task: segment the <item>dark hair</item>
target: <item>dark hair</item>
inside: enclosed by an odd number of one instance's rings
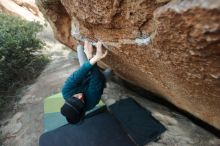
[[[84,116],[85,112],[85,104],[79,99],[75,97],[71,97],[71,98],[66,99],[64,104],[61,108],[61,114],[66,117],[66,119],[69,123],[74,124],[78,123]]]

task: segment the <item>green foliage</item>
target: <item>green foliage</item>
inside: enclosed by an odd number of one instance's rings
[[[11,95],[9,94],[18,87],[21,87],[26,82],[32,79],[37,76],[44,66],[48,61],[48,58],[42,55],[41,51],[44,45],[42,41],[36,37],[37,33],[42,30],[42,26],[38,23],[34,22],[29,22],[16,17],[5,15],[7,14],[0,13],[0,104],[8,98],[7,95]]]

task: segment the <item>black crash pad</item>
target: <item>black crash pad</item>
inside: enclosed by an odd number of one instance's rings
[[[109,113],[106,108],[102,108],[95,111],[88,115],[87,116],[82,123],[75,125],[68,124],[56,129],[49,132],[44,133],[40,138],[39,143],[40,146],[133,146],[138,145],[142,146],[151,141],[155,140],[161,133],[165,131],[164,125],[162,125],[152,117],[150,112],[146,110],[141,107],[132,99],[128,98],[119,101],[109,107],[110,111]]]
[[[157,139],[161,134],[162,133],[166,130],[165,127],[152,117],[151,112],[146,110],[136,103],[133,99],[129,98],[118,101],[114,104],[110,106],[110,111],[119,122],[121,126],[126,132],[135,144],[141,146],[146,144]]]
[[[43,146],[135,146],[132,142],[127,136],[123,130],[124,129],[121,129],[119,125],[112,115],[107,112],[102,112],[104,113],[95,114],[97,115],[85,119],[82,124],[74,125],[68,124],[52,131],[43,134],[40,138],[39,146]]]

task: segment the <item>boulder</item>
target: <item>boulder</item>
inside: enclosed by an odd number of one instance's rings
[[[108,55],[101,63],[112,68],[117,75],[130,82],[153,92],[161,96],[175,105],[220,130],[220,0],[171,0],[76,0],[37,0],[38,6],[50,23],[54,31],[56,38],[61,42],[72,48],[76,43],[77,40],[89,39],[93,41],[101,40],[109,51]]]

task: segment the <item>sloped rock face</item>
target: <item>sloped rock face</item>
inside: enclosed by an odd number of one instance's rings
[[[190,1],[186,0],[176,0],[172,1],[166,0],[72,0],[41,0],[37,2],[40,9],[53,26],[54,32],[58,40],[70,47],[74,45],[75,41],[85,38],[90,39],[93,41],[102,40],[109,51],[108,57],[104,59],[102,63],[112,68],[121,77],[135,84],[162,96],[180,108],[190,113],[217,128],[220,129],[220,31],[220,0],[194,0]]]

